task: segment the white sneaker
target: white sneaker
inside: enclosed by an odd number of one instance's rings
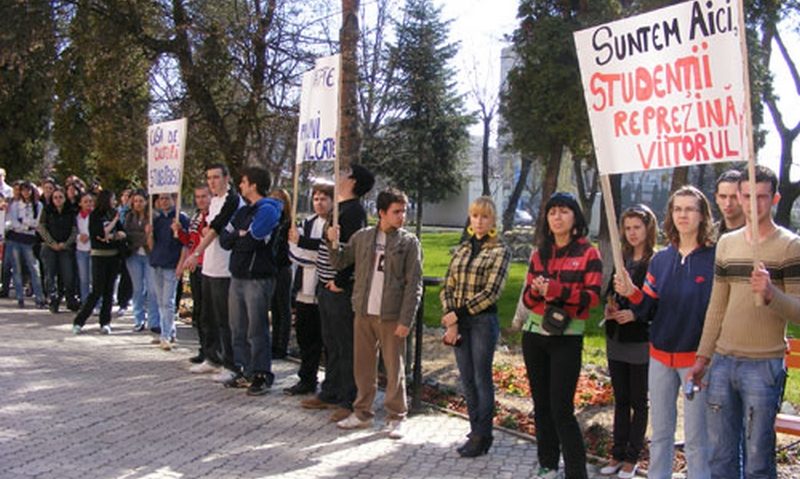
[[[384,430],[388,433],[388,437],[392,439],[402,439],[405,434],[405,426],[406,420],[401,420],[396,419],[394,420],[389,420],[386,425]]]
[[[345,429],[360,429],[367,428],[371,426],[373,422],[372,418],[365,420],[361,420],[354,412],[346,418],[336,423],[338,428]]]
[[[224,383],[234,378],[236,374],[232,371],[223,368],[223,369],[211,378],[215,382]]]
[[[620,479],[633,479],[636,475],[638,467],[638,464],[634,464],[634,465],[633,469],[629,472],[627,472],[621,469],[620,470],[617,476]]]
[[[623,464],[622,462],[618,462],[620,463],[613,464],[609,464],[601,468],[599,472],[602,475],[612,475],[617,473],[622,468]]]
[[[552,470],[544,467],[540,467],[537,474],[536,478],[541,479],[558,479],[559,475],[557,470]]]
[[[110,325],[105,325],[101,327],[100,333],[104,335],[110,335],[112,330]]]
[[[207,360],[206,360],[201,363],[194,365],[189,368],[189,371],[194,374],[200,374],[219,373],[220,368]]]

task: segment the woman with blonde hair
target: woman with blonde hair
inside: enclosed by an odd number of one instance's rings
[[[637,315],[626,298],[615,293],[612,285],[608,291],[605,318],[607,357],[615,401],[613,435],[612,460],[599,471],[605,475],[617,474],[620,479],[630,479],[635,476],[647,426],[648,405],[647,400],[647,377],[649,358],[649,324],[652,318],[650,314]],[[658,232],[656,215],[645,205],[639,204],[624,210],[620,222],[622,250],[626,272],[631,276],[634,285],[640,288],[643,284],[650,261],[654,253]]]
[[[654,255],[649,265],[645,281],[641,288],[635,286],[627,272],[618,272],[614,279],[616,292],[629,300],[636,315],[651,316],[648,379],[652,431],[648,477],[662,479],[671,478],[674,452],[674,439],[677,417],[676,399],[678,392],[684,390],[687,374],[693,366],[702,331],[713,282],[715,252],[713,226],[709,202],[703,193],[693,186],[683,186],[670,197],[664,230],[669,246]],[[684,402],[684,424],[687,466],[690,478],[710,478],[709,461],[709,444],[706,425],[706,394],[704,390],[691,392]]]
[[[444,344],[453,346],[466,401],[470,423],[469,440],[457,450],[462,457],[474,457],[487,453],[493,443],[492,426],[494,411],[494,388],[492,374],[492,365],[495,347],[499,334],[499,327],[496,304],[504,287],[511,255],[509,249],[501,242],[495,227],[497,215],[496,208],[491,198],[483,196],[475,200],[469,207],[469,218],[468,237],[456,250],[449,265],[440,297],[444,313],[441,322],[447,329],[443,339]]]

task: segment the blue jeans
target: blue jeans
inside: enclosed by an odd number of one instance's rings
[[[493,313],[486,313],[460,319],[458,323],[458,331],[462,338],[462,342],[460,346],[454,348],[455,356],[464,392],[470,423],[471,433],[480,436],[491,436],[494,411],[494,401],[495,393],[492,374],[492,366],[495,349],[499,334],[499,327],[497,315]]]
[[[79,283],[80,299],[82,304],[86,302],[90,292],[91,280],[91,257],[89,251],[84,251],[76,250],[76,258]]]
[[[708,374],[707,417],[711,447],[711,474],[712,478],[731,479],[746,477],[748,479],[776,477],[775,448],[776,437],[774,428],[775,418],[780,406],[780,401],[786,375],[783,358],[765,359],[751,359],[715,354]],[[744,451],[742,451],[742,438],[744,442]]]
[[[271,343],[267,317],[275,280],[271,278],[263,279],[243,279],[231,278],[228,293],[228,313],[232,337],[234,364],[247,375],[258,374],[271,374]]]
[[[30,274],[30,279],[36,303],[41,304],[45,304],[39,269],[39,264],[33,252],[33,245],[12,241],[7,241],[6,247],[11,247],[12,257],[14,258],[13,269],[13,276],[15,289],[18,301],[24,301],[25,296],[24,293],[22,267],[27,268]]]
[[[651,358],[648,375],[648,384],[650,399],[650,414],[652,430],[648,478],[663,479],[671,479],[674,451],[674,438],[677,420],[677,397],[682,390],[689,368],[675,368],[669,367],[657,360]],[[710,455],[709,436],[706,424],[706,390],[696,392],[693,400],[684,400],[684,423],[685,449],[689,476],[693,479],[706,479],[710,477],[709,461]]]
[[[175,336],[174,316],[175,312],[175,297],[177,284],[177,280],[174,268],[150,267],[148,269],[149,277],[148,282],[156,300],[161,332],[160,339],[168,341]]]
[[[147,269],[149,268],[147,255],[133,254],[126,259],[126,267],[130,276],[132,285],[132,298],[134,319],[137,326],[144,325],[146,318],[146,305],[145,301],[149,299],[147,292],[148,288],[147,275]]]

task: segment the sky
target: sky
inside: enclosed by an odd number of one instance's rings
[[[445,19],[452,19],[451,30],[451,39],[460,42],[461,48],[453,66],[459,70],[458,82],[462,93],[468,93],[476,82],[496,92],[500,82],[500,50],[508,44],[503,40],[505,35],[511,34],[516,26],[517,0],[437,0],[436,3],[442,7],[442,12]],[[774,87],[781,100],[779,107],[784,115],[784,120],[787,125],[794,126],[800,119],[800,96],[795,90],[787,67],[775,48],[770,67],[774,76]],[[764,127],[768,130],[767,143],[758,153],[758,163],[766,165],[777,171],[780,154],[780,143],[769,112],[765,109]],[[792,32],[788,26],[783,29],[783,37],[789,52],[800,52],[800,36],[796,28]],[[800,164],[800,139],[794,143],[794,156]],[[467,107],[471,110],[477,110],[477,104],[467,94]],[[480,125],[474,124],[471,130],[472,134],[478,136],[482,134]],[[800,168],[795,169],[792,180],[800,178]]]

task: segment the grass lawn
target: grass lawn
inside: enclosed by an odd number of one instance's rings
[[[518,345],[522,334],[509,330],[520,292],[527,270],[527,264],[519,263],[512,263],[506,285],[498,304],[502,340],[511,345]],[[422,243],[424,254],[424,276],[443,278],[450,260],[450,250],[459,243],[460,232],[427,233],[423,232]],[[584,364],[593,364],[607,367],[604,334],[599,325],[603,309],[599,307],[592,310],[585,332],[583,359]],[[424,312],[425,324],[429,326],[438,326],[442,313],[439,298],[440,287],[426,287],[424,302]],[[796,405],[800,405],[800,374],[790,372],[785,391],[785,399]],[[800,337],[800,326],[790,325],[788,333],[789,337]]]

